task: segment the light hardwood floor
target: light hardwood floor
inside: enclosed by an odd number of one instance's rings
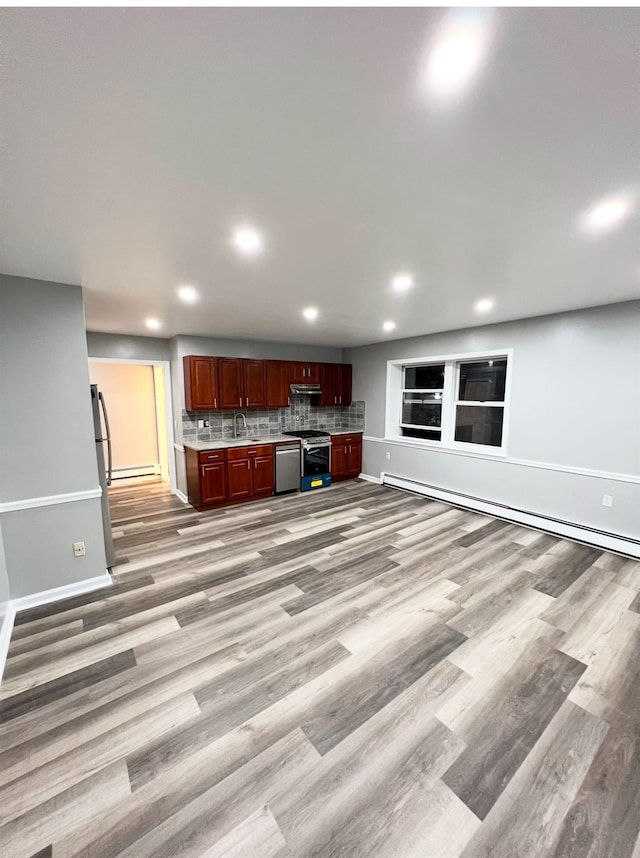
[[[547,856],[640,857],[640,563],[374,484],[352,481],[316,493],[282,497],[199,514],[152,482],[112,489],[111,498],[118,558],[113,587],[19,614],[0,694],[0,854],[5,858],[38,855],[97,858],[346,856],[543,858]]]

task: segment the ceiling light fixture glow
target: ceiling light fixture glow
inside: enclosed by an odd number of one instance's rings
[[[411,289],[414,284],[414,280],[411,274],[402,273],[395,275],[392,279],[392,289],[398,293],[404,293]]]
[[[602,235],[614,229],[633,213],[634,204],[630,195],[620,194],[606,197],[584,213],[578,221],[581,232],[593,235]]]
[[[253,227],[249,226],[243,226],[237,228],[234,232],[232,242],[236,249],[245,256],[253,256],[259,254],[263,248],[263,238],[260,232]]]
[[[480,313],[484,313],[489,311],[494,308],[494,303],[493,299],[488,298],[484,298],[476,302],[475,306],[475,310]]]
[[[158,330],[162,327],[162,323],[156,318],[146,318],[145,323],[146,327],[151,330]]]
[[[303,310],[303,315],[306,320],[311,323],[316,321],[318,317],[319,313],[318,309],[315,307],[308,307]]]
[[[390,320],[383,322],[383,331],[387,333],[393,331],[396,327],[396,323]]]
[[[186,303],[194,303],[198,300],[199,296],[197,290],[193,286],[189,285],[183,285],[178,288],[178,295],[180,299]]]
[[[449,101],[462,94],[470,85],[480,70],[486,56],[492,25],[492,10],[486,8],[448,9],[429,48],[426,61],[424,77],[428,92],[438,100]]]

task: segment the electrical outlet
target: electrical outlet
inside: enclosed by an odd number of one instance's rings
[[[606,507],[612,507],[613,503],[613,497],[612,495],[604,494],[602,500],[602,505]]]
[[[389,460],[390,460],[391,456],[391,454],[388,450],[386,453],[386,459]]]
[[[81,557],[86,555],[85,542],[79,542],[73,543],[73,551],[74,557]]]
[[[197,420],[197,428],[208,428],[210,424],[208,419],[200,418],[198,419]]]

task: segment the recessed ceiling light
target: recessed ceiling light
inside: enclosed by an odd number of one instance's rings
[[[250,226],[244,226],[236,229],[233,235],[232,242],[236,249],[244,255],[249,256],[256,255],[262,251],[263,247],[263,238],[260,232]]]
[[[393,331],[396,327],[396,323],[392,321],[389,320],[384,322],[382,327],[384,332],[389,332]]]
[[[628,195],[613,195],[603,199],[582,215],[579,221],[581,231],[595,235],[605,234],[613,229],[630,216],[633,210],[633,199]]]
[[[305,319],[309,322],[315,322],[318,317],[319,313],[318,309],[315,307],[308,307],[303,310],[303,315]]]
[[[492,10],[485,8],[471,8],[467,9],[451,9],[446,12],[442,22],[428,51],[424,75],[426,86],[431,95],[439,100],[450,101],[467,89],[481,68],[487,52],[492,20]]]
[[[402,293],[407,292],[414,284],[413,277],[409,274],[404,273],[396,275],[392,278],[392,287],[395,292]]]
[[[197,290],[193,286],[189,285],[183,285],[178,288],[178,295],[181,300],[187,303],[194,303],[198,300],[199,296]]]
[[[493,299],[487,298],[480,300],[476,302],[475,306],[475,310],[480,313],[484,313],[489,311],[494,308],[494,303]]]
[[[162,323],[158,319],[154,318],[148,318],[144,321],[148,329],[154,330],[158,330],[162,327]]]

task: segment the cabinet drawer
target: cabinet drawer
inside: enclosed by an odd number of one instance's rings
[[[362,443],[362,434],[353,434],[351,435],[346,435],[334,436],[332,439],[332,444],[347,444]]]
[[[261,456],[273,454],[273,445],[267,444],[269,445],[258,445],[236,448],[227,449],[227,460],[234,460],[252,458],[257,455]]]
[[[198,459],[200,464],[205,464],[213,462],[220,462],[224,461],[225,457],[225,450],[215,450],[213,451],[201,451],[198,455]]]

